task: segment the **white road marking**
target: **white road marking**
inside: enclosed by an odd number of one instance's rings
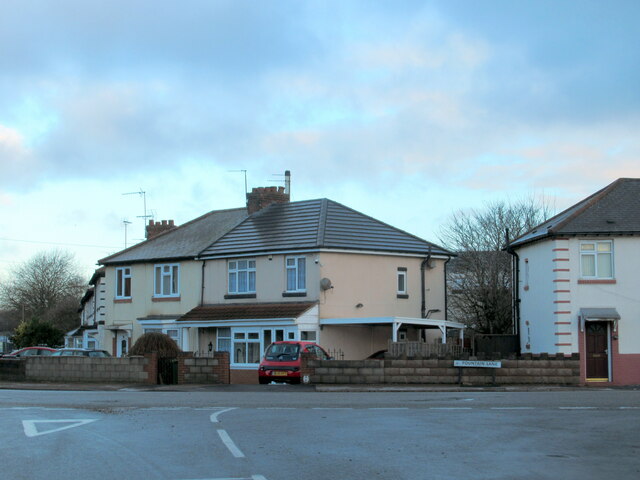
[[[621,409],[640,409],[640,407],[636,407],[634,406],[632,407],[622,406],[618,408]]]
[[[297,408],[293,407],[257,407],[258,410],[294,410]]]
[[[428,409],[435,410],[472,410],[472,407],[431,407]]]
[[[217,478],[197,479],[188,479],[191,480],[268,480],[262,475],[253,475],[250,477],[233,477]]]
[[[56,420],[22,420],[24,432],[27,437],[33,437],[53,433],[83,425],[96,421],[98,419],[60,419]],[[67,423],[68,425],[48,430],[40,431],[40,433],[35,425],[39,423]]]
[[[492,410],[532,410],[536,407],[491,407]]]
[[[238,407],[231,407],[229,408],[223,408],[218,411],[210,415],[210,421],[213,423],[219,423],[217,416],[221,414],[235,409]]]
[[[235,458],[244,458],[245,456],[239,448],[235,444],[229,436],[226,431],[222,429],[218,429],[217,432],[222,441],[232,454]]]
[[[584,410],[597,409],[597,407],[576,406],[575,406],[570,406],[572,407],[558,407],[559,409],[564,410]]]
[[[369,410],[407,410],[410,408],[406,407],[370,407]]]
[[[349,407],[314,407],[311,409],[318,410],[353,410],[353,408]]]

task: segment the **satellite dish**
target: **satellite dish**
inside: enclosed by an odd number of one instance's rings
[[[325,277],[320,280],[320,286],[322,290],[327,290],[333,287],[332,286],[331,280]]]

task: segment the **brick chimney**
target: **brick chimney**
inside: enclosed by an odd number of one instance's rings
[[[174,225],[174,220],[165,220],[154,222],[154,220],[150,220],[148,225],[146,228],[146,238],[149,239],[153,238],[161,233],[174,229],[177,225]]]
[[[252,192],[247,194],[247,205],[248,213],[252,214],[274,203],[287,203],[290,201],[290,197],[289,193],[285,193],[285,187],[259,187],[252,189]]]

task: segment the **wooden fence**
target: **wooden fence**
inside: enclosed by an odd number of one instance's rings
[[[462,346],[460,345],[449,343],[444,344],[440,343],[427,343],[418,341],[414,342],[409,341],[405,342],[394,342],[389,339],[388,348],[388,353],[391,358],[397,358],[405,356],[410,357],[427,357],[436,356],[441,357],[449,355],[459,356],[464,350]]]

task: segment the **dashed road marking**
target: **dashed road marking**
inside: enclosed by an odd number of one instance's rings
[[[471,410],[474,408],[470,407],[429,407],[430,410]]]
[[[222,441],[232,454],[235,458],[244,458],[245,456],[239,448],[235,444],[229,436],[226,431],[222,429],[218,429],[217,432]]]
[[[561,410],[586,410],[597,409],[597,407],[581,406],[569,406],[567,407],[557,407]]]
[[[533,407],[491,407],[491,410],[532,410],[535,408]]]

